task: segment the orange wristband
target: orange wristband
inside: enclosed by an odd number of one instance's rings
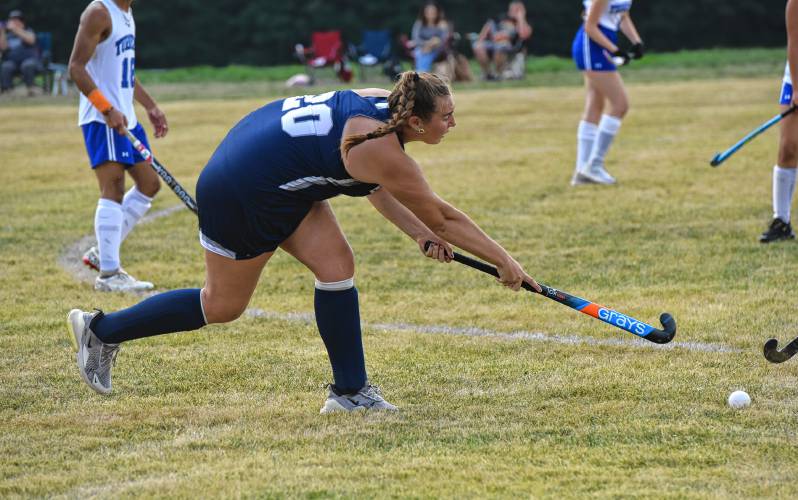
[[[113,109],[112,105],[97,87],[95,89],[91,91],[87,97],[94,107],[100,111],[104,115],[111,111]]]

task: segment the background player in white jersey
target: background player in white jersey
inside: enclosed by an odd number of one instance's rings
[[[772,199],[774,215],[770,226],[760,237],[760,242],[765,243],[786,239],[794,239],[795,235],[791,227],[790,218],[792,198],[796,182],[796,166],[798,166],[798,119],[794,113],[781,120],[780,139],[777,162],[773,170],[773,188]],[[788,41],[787,46],[787,61],[780,99],[782,110],[786,110],[788,106],[798,104],[793,88],[791,76],[798,71],[798,0],[788,0],[785,15]]]
[[[155,129],[155,137],[164,137],[168,129],[166,118],[155,102],[135,78],[135,25],[131,8],[132,0],[94,0],[82,13],[69,64],[70,75],[82,93],[80,102],[79,119],[91,165],[99,182],[100,197],[95,215],[95,228],[98,244],[84,255],[84,263],[100,272],[95,282],[95,289],[105,291],[138,290],[153,288],[152,283],[135,280],[120,267],[119,247],[132,228],[151,206],[152,198],[161,187],[158,177],[124,135],[126,127],[149,148],[145,132],[137,120],[133,101],[134,97],[146,110],[149,118]],[[125,193],[125,170],[129,173],[135,184],[129,191]]]
[[[620,129],[621,122],[630,107],[623,81],[617,71],[617,64],[623,65],[633,58],[638,59],[643,56],[643,43],[629,14],[633,0],[584,0],[585,20],[575,37],[572,48],[572,56],[579,70],[583,72],[587,93],[584,113],[578,128],[576,167],[571,181],[572,185],[591,183],[614,184],[617,180],[605,170],[604,159],[614,138]],[[618,29],[634,44],[628,53],[618,48]],[[604,113],[605,101],[609,101],[609,109]]]

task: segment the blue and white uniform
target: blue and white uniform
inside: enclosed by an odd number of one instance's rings
[[[135,82],[135,40],[136,28],[131,9],[127,12],[121,10],[113,0],[95,0],[91,3],[101,3],[109,12],[112,24],[111,34],[96,46],[94,53],[86,66],[87,71],[101,92],[116,109],[125,115],[130,130],[149,150],[149,145],[145,132],[137,120],[133,102]],[[79,123],[82,129],[87,150],[92,168],[109,161],[130,165],[144,161],[143,157],[134,149],[127,138],[117,133],[106,125],[103,115],[93,106],[86,96],[80,94]]]
[[[611,55],[609,51],[591,39],[587,34],[583,23],[575,36],[572,46],[572,56],[577,66],[580,71],[616,71],[617,67],[611,60]],[[599,20],[598,27],[604,35],[617,45],[618,33],[621,22],[632,6],[632,0],[610,0],[607,5]],[[585,16],[589,13],[594,0],[583,0]]]
[[[349,196],[366,196],[379,187],[355,180],[346,171],[341,157],[340,144],[344,126],[349,118],[363,116],[386,122],[391,117],[386,98],[362,97],[351,91],[345,90],[313,96],[309,95],[289,98],[272,102],[246,116],[231,130],[218,147],[200,175],[197,186],[197,201],[199,210],[200,240],[203,247],[212,252],[235,259],[247,259],[275,249],[294,232],[315,202],[343,194]]]
[[[789,62],[786,63],[785,69],[780,96],[780,104],[786,106],[791,105],[793,97],[793,88],[790,71]]]

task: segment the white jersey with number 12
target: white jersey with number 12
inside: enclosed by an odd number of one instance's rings
[[[126,116],[129,130],[138,125],[133,102],[135,81],[135,24],[132,13],[132,9],[127,12],[122,11],[113,0],[96,0],[91,3],[101,3],[109,12],[112,22],[112,29],[109,37],[98,44],[92,57],[85,67],[99,89],[114,107]],[[90,102],[85,95],[80,94],[79,125],[95,122],[104,123],[104,117]]]

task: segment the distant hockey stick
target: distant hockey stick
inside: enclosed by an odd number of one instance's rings
[[[772,363],[781,363],[786,361],[793,357],[798,351],[798,338],[795,339],[780,350],[778,350],[778,340],[774,338],[768,340],[764,345],[763,351],[766,359]]]
[[[660,317],[660,321],[664,329],[661,330],[621,313],[592,302],[553,288],[538,282],[543,292],[538,292],[529,284],[525,282],[521,286],[530,292],[537,293],[611,325],[624,330],[654,343],[663,344],[670,342],[674,338],[676,331],[676,322],[670,314],[664,312]],[[485,263],[454,252],[453,256],[454,260],[460,263],[496,277],[499,276],[497,269]],[[431,242],[427,242],[424,249],[428,248]]]
[[[129,139],[134,147],[144,158],[162,179],[190,210],[196,214],[198,213],[197,205],[195,201],[191,196],[169,172],[163,165],[158,162],[152,154],[129,130],[125,130],[127,138]]]
[[[740,149],[746,144],[796,110],[795,106],[788,107],[788,109],[764,123],[751,132],[738,142],[724,152],[716,154],[710,162],[711,166],[716,167],[718,166]]]

